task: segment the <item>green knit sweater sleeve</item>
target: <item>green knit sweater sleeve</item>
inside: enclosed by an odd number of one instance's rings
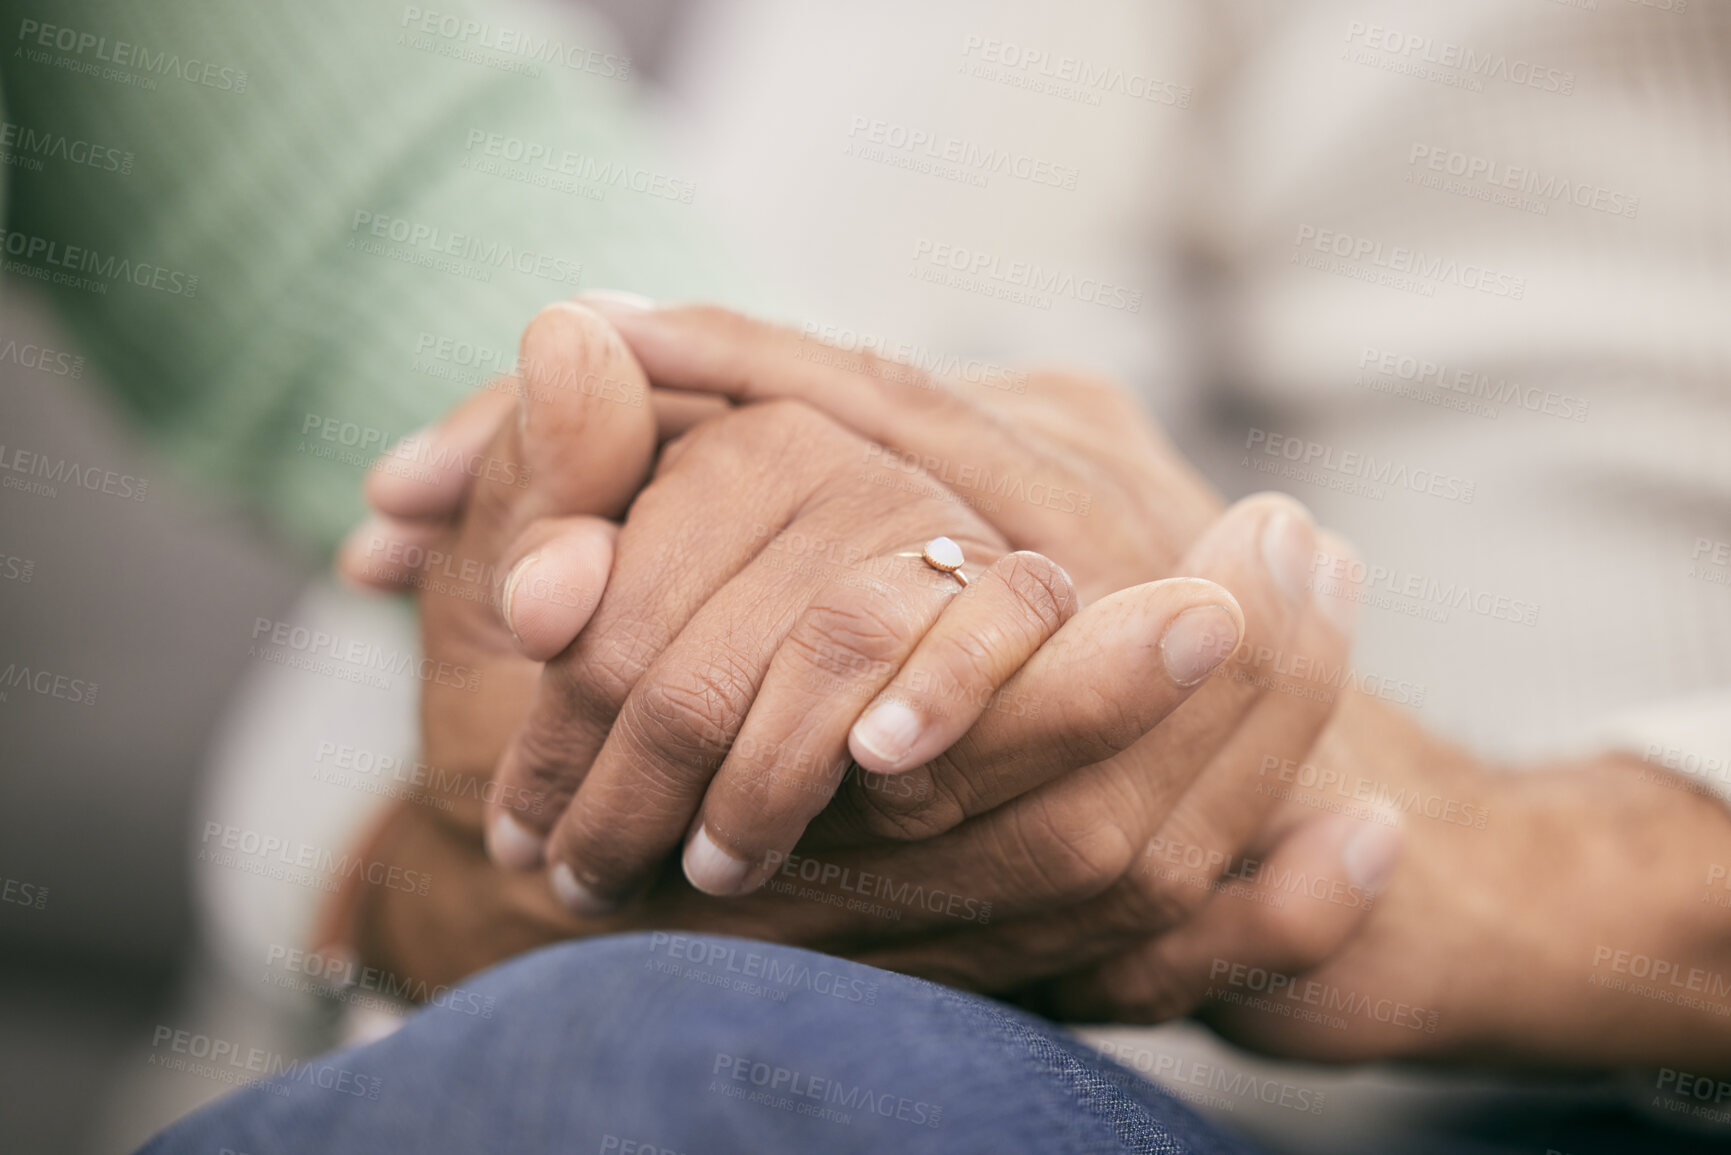
[[[595,31],[548,26],[512,7],[437,0],[437,8],[362,0],[300,0],[284,4],[207,0],[1,0],[5,276],[40,286],[130,411],[170,461],[262,509],[293,536],[327,549],[360,513],[359,477],[382,444],[436,417],[483,380],[510,369],[521,328],[538,307],[590,287],[621,287],[663,297],[731,295],[723,265],[701,241],[699,189],[644,155],[631,118],[632,64]]]

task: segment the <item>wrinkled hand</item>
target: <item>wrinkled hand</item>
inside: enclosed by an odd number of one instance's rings
[[[594,516],[541,516],[551,471],[587,472],[589,429],[613,436],[631,420],[606,390],[558,390],[553,378],[630,382],[634,370],[603,323],[567,306],[547,312],[531,326],[532,364],[561,342],[588,357],[529,375],[526,418],[499,431],[485,454],[533,474],[527,489],[510,483],[525,471],[510,467],[478,483],[457,549],[475,571],[502,574],[492,645],[503,648],[502,625],[530,657],[549,656],[528,721],[499,762],[488,828],[495,857],[522,870],[550,863],[555,891],[578,913],[604,914],[644,884],[682,840],[687,877],[710,894],[737,894],[759,887],[781,864],[854,761],[877,774],[924,767],[992,709],[969,750],[971,810],[983,812],[1068,767],[1016,756],[1028,729],[996,716],[1028,693],[1005,685],[1077,609],[1068,575],[1037,553],[1007,553],[1003,539],[944,487],[926,481],[887,491],[860,477],[877,448],[797,402],[750,407],[708,421],[667,448],[616,537]],[[1132,594],[1166,669],[1142,690],[1149,719],[1164,716],[1237,645],[1241,622],[1233,596],[1208,581],[1164,581]],[[467,620],[462,633],[428,614],[428,654],[438,658],[485,626],[470,599],[446,608]],[[961,544],[972,572],[967,586],[920,560],[920,546],[942,534]],[[436,684],[426,692],[442,718],[470,704]],[[532,469],[544,429],[555,444]],[[1109,605],[1075,626],[1085,638]],[[544,802],[538,813],[511,805],[524,797]],[[641,471],[615,454],[608,468]]]
[[[1259,790],[1280,776],[1206,798],[1219,767],[1203,773],[1148,847],[1148,864],[1170,880],[1189,875],[1194,890],[1166,907],[1150,903],[1144,927],[1178,926],[1040,988],[1037,1004],[1059,1015],[1153,1022],[1202,1004],[1207,1020],[1244,1044],[1294,1056],[1328,1059],[1420,1057],[1575,1066],[1684,1063],[1723,1072],[1731,1061],[1725,1017],[1695,998],[1655,1002],[1604,980],[1619,943],[1636,943],[1696,977],[1723,972],[1731,955],[1723,920],[1701,904],[1701,863],[1714,859],[1731,823],[1722,806],[1623,757],[1589,757],[1513,773],[1450,745],[1374,698],[1348,692],[1308,756],[1292,761],[1270,749],[1258,770],[1302,762],[1412,816],[1401,831],[1315,817],[1339,801],[1329,790]],[[1034,376],[1025,393],[935,397],[920,373],[868,357],[814,349],[809,341],[714,310],[608,310],[656,383],[736,401],[795,396],[884,442],[894,460],[929,462],[964,488],[1014,462],[1008,447],[1027,437],[1068,448],[1034,460],[1067,463],[1069,475],[1083,480],[1088,462],[1118,483],[1095,508],[1133,537],[1138,523],[1156,543],[1154,568],[1137,568],[1134,553],[1100,547],[1116,535],[1064,537],[1061,524],[1021,505],[987,515],[1017,545],[1044,550],[1088,585],[1158,575],[1160,550],[1181,551],[1211,516],[1212,496],[1117,396],[1066,376]],[[1187,870],[1191,850],[1233,844],[1211,825],[1235,803],[1267,817],[1206,900],[1195,893],[1217,874],[1215,850]],[[1028,948],[1093,932],[1111,918],[1085,904],[1076,919],[1022,939]],[[948,957],[993,970],[981,939],[956,936]],[[879,961],[942,970],[944,958],[904,952]],[[1203,836],[1185,840],[1182,816],[1193,801]],[[1325,535],[1311,572],[1344,550]],[[1005,414],[1011,430],[994,432],[979,412]],[[1333,1008],[1320,1026],[1304,1011]],[[1379,894],[1367,918],[1360,902]]]
[[[998,774],[969,774],[969,759],[992,747],[973,731],[940,762],[910,773],[927,775],[929,789],[904,794],[872,789],[869,774],[845,782],[842,802],[813,829],[813,845],[838,847],[822,859],[785,860],[780,874],[818,883],[731,904],[721,926],[840,949],[998,991],[1071,966],[1176,925],[1211,900],[1220,868],[1242,858],[1264,818],[1246,787],[1266,756],[1301,757],[1327,717],[1337,683],[1291,676],[1291,669],[1339,669],[1346,639],[1304,588],[1315,537],[1302,510],[1279,498],[1254,499],[1221,520],[1176,568],[1216,578],[1239,594],[1247,633],[1231,675],[1212,679],[1164,726],[1145,688],[1160,682],[1146,606],[1102,595],[1173,566],[1177,538],[1213,513],[1207,492],[1161,454],[1146,426],[1116,420],[1088,458],[1089,430],[1067,406],[1101,387],[1065,383],[1031,392],[1025,411],[1054,407],[1053,434],[1033,432],[998,414],[973,428],[972,406],[928,389],[892,401],[917,411],[917,418],[877,417],[899,474],[925,438],[944,436],[969,458],[952,465],[958,479],[1009,476],[1020,491],[1045,495],[991,513],[1011,543],[1047,546],[1097,598],[1096,629],[1064,637],[1088,615],[1073,619],[1017,676],[1046,678],[1046,716],[1019,747],[1040,785],[1008,804],[989,790]],[[720,336],[697,331],[693,339],[750,382],[801,380],[801,367],[724,344],[767,344],[776,334],[712,311],[689,311],[699,323],[727,327]],[[874,877],[891,890],[961,896],[967,911],[991,910],[993,926],[954,917],[954,902],[865,918],[824,901],[823,885]],[[502,522],[476,557],[503,556],[530,519],[503,516],[484,479],[467,501],[458,536],[472,541],[479,516]],[[694,907],[692,894],[664,877],[635,917],[716,927],[715,904]],[[1338,863],[1358,824],[1326,820],[1270,850]],[[1269,906],[1249,900],[1212,919],[1216,936],[1267,929]],[[555,935],[576,929],[514,881],[499,887]],[[1287,919],[1314,929],[1295,949],[1310,954],[1348,919],[1337,905],[1314,920]],[[1150,844],[1196,858],[1201,870],[1170,871],[1142,858]],[[423,494],[421,506],[375,489],[374,497],[400,517],[439,508]],[[651,370],[688,389],[703,384],[701,363],[671,374],[650,355]],[[434,628],[429,614],[428,652],[471,638]],[[1178,502],[1146,491],[1162,476],[1177,479]],[[527,385],[534,396],[539,358],[526,340]],[[843,382],[830,396],[842,398],[886,378],[867,373],[868,386]],[[863,841],[885,835],[928,839],[903,847]],[[604,341],[589,341],[576,352],[618,354]],[[610,361],[597,372],[603,380],[630,370]],[[501,444],[496,451],[514,461],[527,447]],[[1368,877],[1353,885],[1367,896],[1378,880]],[[1014,728],[996,711],[981,722]],[[497,716],[479,732],[498,738]],[[451,750],[479,749],[460,735]],[[1088,495],[1086,518],[1071,498]],[[520,943],[521,929],[495,941]],[[431,597],[422,568],[414,577]]]
[[[1030,375],[1017,390],[948,388],[905,366],[820,345],[803,336],[714,308],[639,309],[601,304],[657,385],[740,404],[797,397],[883,445],[882,470],[924,469],[953,485],[1016,545],[1044,552],[1068,568],[1087,597],[1172,572],[1202,572],[1177,559],[1219,514],[1220,502],[1119,389],[1105,383],[1057,372]],[[1172,784],[1186,795],[1152,840],[1141,885],[1120,886],[1066,927],[1036,924],[1009,948],[1015,954],[1098,927],[1103,913],[1149,930],[1163,930],[1200,908],[1222,869],[1259,878],[1265,887],[1295,861],[1323,861],[1365,901],[1389,874],[1399,845],[1399,831],[1290,813],[1276,817],[1274,794],[1255,791],[1255,775],[1211,772]],[[1306,900],[1274,894],[1280,917],[1255,906],[1271,897],[1239,882],[1213,904],[1202,935],[1164,937],[1153,981],[1162,1015],[1183,1011],[1189,983],[1164,984],[1158,974],[1186,972],[1172,962],[1193,945],[1262,938],[1264,954],[1277,940],[1293,943],[1292,958],[1319,957],[1342,920],[1337,911],[1316,912]],[[1254,681],[1297,672],[1281,690],[1332,701],[1345,658],[1308,667],[1310,658],[1328,656],[1306,637],[1290,651],[1245,646],[1229,675]],[[1271,519],[1261,547],[1290,595],[1303,604],[1317,550],[1315,536]],[[1317,596],[1328,620],[1318,636],[1349,630],[1351,600]],[[1287,838],[1283,861],[1252,860],[1278,838]],[[1351,560],[1345,544],[1331,538],[1326,553]],[[1353,839],[1349,864],[1329,855]],[[921,965],[904,954],[899,965]]]

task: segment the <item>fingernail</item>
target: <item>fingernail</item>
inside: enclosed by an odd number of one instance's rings
[[[520,560],[507,575],[502,587],[500,605],[501,615],[514,640],[521,646],[523,644],[514,619],[515,596],[521,579],[527,570],[540,559],[539,553],[534,553]]]
[[[1347,875],[1351,881],[1373,893],[1381,890],[1397,863],[1404,840],[1402,829],[1396,817],[1392,825],[1376,820],[1360,823],[1361,827],[1348,838],[1341,850],[1341,859]],[[1386,814],[1379,810],[1379,816]]]
[[[624,290],[598,289],[578,294],[577,301],[593,308],[604,316],[608,316],[615,312],[624,313],[641,313],[655,308],[655,302],[650,298],[641,294]]]
[[[613,913],[616,909],[616,904],[598,895],[578,880],[569,866],[562,862],[554,866],[551,872],[551,884],[556,897],[566,908],[579,915],[597,917]]]
[[[693,886],[704,893],[716,896],[730,896],[740,892],[750,868],[750,864],[729,854],[720,848],[708,834],[706,828],[700,827],[687,844],[683,857],[684,872]]]
[[[919,736],[923,723],[919,715],[903,702],[889,699],[873,707],[853,726],[851,739],[867,752],[892,767],[897,765],[907,754]]]
[[[1180,686],[1190,686],[1199,682],[1220,665],[1237,647],[1239,636],[1237,620],[1224,606],[1211,604],[1189,608],[1181,613],[1166,630],[1160,642],[1164,662],[1170,677]]]
[[[1291,605],[1302,605],[1305,599],[1313,553],[1312,545],[1313,537],[1306,518],[1281,509],[1269,517],[1261,534],[1260,545],[1263,560],[1276,585]]]
[[[544,839],[502,811],[496,817],[487,832],[487,847],[490,857],[497,864],[511,870],[531,870],[542,864],[544,849]]]

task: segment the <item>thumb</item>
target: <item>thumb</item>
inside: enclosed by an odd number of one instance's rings
[[[642,370],[612,327],[597,314],[577,304],[561,303],[542,310],[527,327],[521,343],[519,392],[515,409],[503,414],[472,469],[469,491],[445,551],[430,559],[419,576],[425,676],[422,697],[423,734],[428,760],[446,770],[485,780],[532,698],[539,665],[525,658],[502,613],[501,597],[524,541],[532,541],[548,522],[577,516],[618,519],[649,476],[656,440],[655,420]],[[463,819],[479,822],[478,792],[464,788]],[[603,582],[611,542],[603,542],[601,567],[590,580]],[[591,607],[599,589],[575,601]]]
[[[562,302],[543,309],[524,330],[519,357],[520,382],[514,421],[509,415],[496,426],[465,507],[455,550],[465,556],[493,561],[504,546],[540,518],[580,514],[619,518],[648,477],[656,442],[655,420],[643,371],[610,323],[580,304]]]
[[[541,433],[588,416],[577,400],[615,400],[637,414],[612,414],[625,439],[602,447],[630,459],[640,451],[638,429],[646,404],[643,377],[615,331],[591,310],[577,304],[550,306],[532,321],[523,339],[516,375],[490,381],[433,424],[405,436],[381,454],[369,471],[364,489],[373,514],[353,531],[337,553],[337,573],[359,586],[398,591],[418,587],[427,571],[447,560],[439,550],[482,482],[513,481],[526,485],[535,464],[526,458],[544,450],[559,461],[556,436],[503,438],[512,411],[540,415]],[[648,420],[660,422],[662,441],[712,412],[658,395]],[[592,470],[585,479],[578,471],[555,468],[555,481],[596,480]],[[635,372],[609,372],[625,368],[621,359]]]

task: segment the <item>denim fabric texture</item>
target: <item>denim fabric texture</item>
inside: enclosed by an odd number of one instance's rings
[[[521,956],[465,981],[445,1005],[425,1007],[384,1040],[299,1063],[179,1121],[142,1148],[145,1153],[373,1155],[380,1152],[644,1155],[729,1155],[733,1153],[1160,1153],[1166,1155],[1251,1155],[1257,1149],[1220,1131],[1166,1093],[1039,1018],[968,993],[813,952],[740,939],[658,932],[572,942]]]

